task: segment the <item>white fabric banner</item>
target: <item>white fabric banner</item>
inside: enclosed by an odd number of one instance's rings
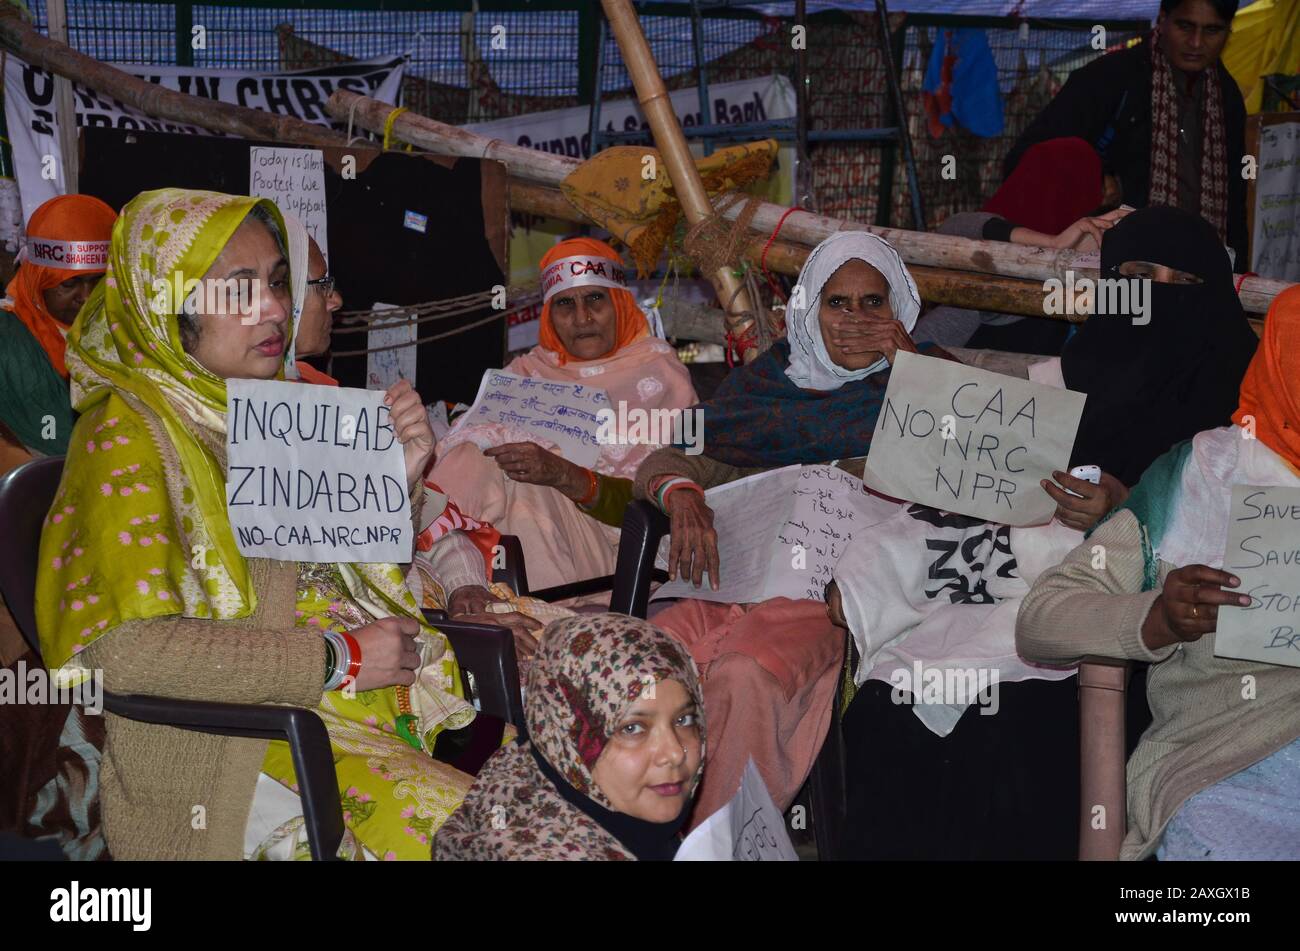
[[[392,56],[291,72],[255,72],[167,66],[114,65],[121,70],[166,88],[205,98],[299,118],[320,125],[334,124],[324,110],[324,103],[337,88],[347,89],[388,102],[396,102],[405,66],[404,56]],[[21,197],[24,223],[41,203],[64,192],[62,156],[56,132],[53,76],[48,71],[28,64],[10,55],[5,62],[5,115]],[[74,82],[74,100],[78,127],[101,127],[208,135],[215,134],[198,126],[150,117],[109,96]]]
[[[755,80],[710,84],[711,115],[701,118],[697,86],[681,89],[669,94],[676,115],[684,128],[705,124],[735,124],[795,117],[797,105],[793,84],[783,76],[770,76]],[[463,126],[468,130],[513,144],[576,158],[590,158],[590,107],[581,106],[540,112]],[[601,102],[600,124],[606,132],[627,132],[648,129],[648,124],[635,99],[628,98]]]

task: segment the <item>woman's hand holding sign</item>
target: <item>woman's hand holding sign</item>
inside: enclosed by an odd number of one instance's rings
[[[1167,575],[1160,596],[1154,601],[1142,628],[1142,637],[1147,647],[1154,650],[1174,643],[1195,641],[1216,629],[1220,604],[1247,607],[1251,604],[1250,596],[1223,589],[1239,587],[1241,579],[1226,572],[1203,565],[1195,564],[1173,570]]]
[[[717,533],[713,526],[713,512],[700,492],[688,489],[672,492],[667,503],[671,520],[668,571],[670,579],[681,577],[684,582],[688,577],[697,588],[703,584],[703,573],[707,571],[713,589],[718,590],[720,581],[719,557],[717,545]]]
[[[422,479],[425,471],[433,455],[435,439],[425,408],[418,393],[406,379],[401,379],[387,390],[383,403],[388,406],[396,437],[403,446],[408,492],[413,492]]]

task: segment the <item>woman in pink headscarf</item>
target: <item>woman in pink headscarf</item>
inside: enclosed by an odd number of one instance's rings
[[[631,497],[631,477],[663,432],[648,426],[650,442],[632,442],[616,432],[614,443],[602,445],[596,462],[588,469],[563,458],[535,432],[500,423],[471,422],[467,417],[437,446],[437,462],[430,476],[465,514],[521,538],[531,588],[538,589],[613,573],[622,511]],[[663,411],[682,410],[699,402],[686,369],[668,343],[652,335],[647,319],[627,289],[622,262],[611,246],[593,239],[577,238],[558,243],[541,260],[544,294],[539,345],[504,368],[511,374],[605,390],[616,419],[663,419]]]

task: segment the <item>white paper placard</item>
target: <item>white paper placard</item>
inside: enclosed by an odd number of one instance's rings
[[[1296,667],[1300,667],[1300,487],[1233,485],[1229,526],[1223,570],[1237,576],[1242,583],[1238,591],[1252,596],[1251,607],[1220,606],[1215,636],[1215,656]]]
[[[834,567],[853,534],[898,512],[898,504],[867,494],[861,480],[833,466],[792,466],[748,477],[707,491],[704,496],[714,514],[714,527],[717,532],[721,585],[716,592],[706,583],[698,589],[687,578],[667,582],[654,593],[652,600],[687,597],[726,603],[754,603],[775,597],[824,600],[824,586],[832,579]]]
[[[553,444],[564,458],[580,466],[589,467],[598,459],[601,447],[597,437],[599,426],[598,411],[611,408],[607,393],[604,389],[582,384],[573,384],[520,376],[501,370],[487,370],[484,375],[474,405],[457,424],[497,423],[513,427],[535,437],[535,441]]]
[[[751,757],[746,765],[738,791],[727,803],[688,834],[675,855],[675,861],[799,861],[781,817]]]
[[[413,322],[397,326],[372,329],[367,332],[367,348],[373,352],[367,353],[367,388],[385,390],[401,379],[406,379],[415,385],[418,365],[418,354],[416,345],[418,325]],[[375,302],[370,310],[377,312],[396,309],[398,305]],[[390,322],[381,317],[376,322]],[[393,349],[377,349],[391,346]]]
[[[249,151],[250,169],[249,194],[254,197],[271,199],[285,213],[295,216],[303,225],[309,236],[315,239],[328,262],[327,209],[324,175],[325,162],[321,150],[275,147],[251,146]]]
[[[1258,146],[1259,156],[1251,245],[1252,270],[1264,276],[1289,281],[1300,280],[1300,230],[1298,226],[1300,203],[1300,123],[1285,122],[1272,125],[1260,125]]]
[[[227,446],[228,457],[227,510],[240,552],[246,556],[310,562],[408,562],[413,547],[411,511],[406,489],[404,456],[380,393],[369,390],[304,385],[278,381],[228,379]]]
[[[867,458],[863,481],[880,493],[947,511],[1014,526],[1044,524],[1052,518],[1057,505],[1038,483],[1068,465],[1085,399],[1082,393],[1042,385],[946,360],[898,351]]]

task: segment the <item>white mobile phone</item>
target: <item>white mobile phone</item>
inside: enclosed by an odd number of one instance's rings
[[[1070,475],[1074,477],[1091,483],[1095,485],[1099,485],[1100,481],[1101,470],[1099,466],[1093,465],[1081,465],[1075,467],[1070,470]],[[1067,488],[1064,491],[1075,497],[1082,498],[1080,494]]]

